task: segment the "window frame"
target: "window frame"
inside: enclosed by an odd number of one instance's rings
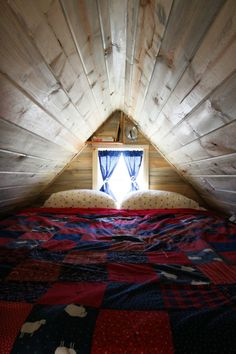
[[[98,151],[99,149],[110,150],[118,150],[122,151],[127,150],[143,150],[143,162],[142,160],[143,168],[143,173],[144,185],[145,189],[149,189],[149,145],[139,145],[121,144],[117,144],[113,143],[115,144],[96,144],[96,146],[93,146],[92,167],[92,187],[94,190],[98,190],[98,169],[99,165],[98,156]]]

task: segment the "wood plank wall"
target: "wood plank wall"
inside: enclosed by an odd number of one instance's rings
[[[135,145],[149,145],[149,189],[156,189],[172,191],[185,195],[188,197],[199,201],[198,196],[191,186],[178,175],[174,168],[170,166],[160,154],[139,131],[138,139],[132,144],[124,135],[122,143],[131,145],[135,147]],[[93,160],[92,162],[93,149],[99,145],[93,144],[88,144],[84,150],[80,154],[64,171],[54,182],[49,188],[45,190],[38,203],[42,202],[52,193],[64,190],[73,189],[92,189],[92,172]],[[111,126],[116,127],[121,114],[116,112],[112,116],[94,135],[99,135],[101,131],[105,137],[111,134]],[[127,126],[131,126],[134,124],[129,119],[125,118],[124,125],[124,131]],[[115,127],[113,133],[115,136]]]
[[[116,110],[122,110],[137,123],[144,134],[171,164],[197,189],[200,196],[219,209],[229,213],[236,212],[235,164],[236,158],[236,108],[235,104],[236,70],[236,0],[41,0],[0,0],[0,92],[1,96],[0,113],[0,173],[1,181],[0,206],[4,209],[29,201],[48,185],[64,166],[74,157],[94,131]]]
[[[4,212],[16,206],[30,203],[45,187],[74,155],[82,148],[83,144],[100,122],[106,118],[106,113],[102,116],[98,109],[81,62],[80,57],[65,18],[59,1],[15,0],[10,1],[0,0],[0,93],[1,97],[0,112],[0,209]]]
[[[175,1],[173,6],[164,38],[160,50],[159,59],[156,63],[152,79],[149,84],[141,114],[137,119],[144,132],[161,151],[164,155],[199,192],[201,196],[211,205],[220,210],[231,213],[236,211],[236,77],[236,4],[234,0],[222,2],[215,2],[214,6],[207,1],[203,3],[183,2],[184,6],[183,11],[187,11],[186,15],[180,16],[179,9]],[[202,13],[200,6],[207,6],[210,5],[210,11],[215,11],[214,15],[203,19],[204,26],[209,26],[203,37],[203,27],[199,26],[197,31],[194,31],[195,26],[202,22],[195,20],[197,12]],[[190,15],[194,10],[195,14],[191,21],[187,23]],[[220,11],[216,11],[218,5],[221,6]],[[174,36],[174,31],[179,35]],[[155,82],[159,82],[158,87]]]

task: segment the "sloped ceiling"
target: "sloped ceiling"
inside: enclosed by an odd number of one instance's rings
[[[104,145],[104,142],[99,145],[99,143],[94,143],[92,138],[99,139],[114,138],[117,144],[115,148],[123,147],[120,144],[128,145],[135,148],[138,145],[148,147],[148,170],[146,176],[147,176],[150,189],[156,189],[175,192],[182,194],[189,198],[196,200],[201,206],[205,206],[199,195],[194,190],[176,171],[160,154],[138,130],[137,138],[133,141],[127,138],[127,128],[133,127],[134,123],[127,118],[123,112],[115,111],[111,116],[94,134],[90,141],[86,145],[84,149],[80,153],[40,195],[37,201],[37,205],[42,205],[51,194],[54,193],[65,190],[74,189],[92,189],[94,184],[93,162],[94,158],[94,153],[97,148],[105,146],[109,148],[109,143]]]
[[[79,151],[83,144],[114,110],[120,109],[136,121],[142,131],[161,152],[198,191],[207,202],[225,211],[236,211],[236,40],[236,0],[39,0],[0,0],[1,21],[0,26],[1,114],[0,123],[1,133],[0,152],[2,189],[2,206],[8,206],[34,196],[49,183],[66,163]]]

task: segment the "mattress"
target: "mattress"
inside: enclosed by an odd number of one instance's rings
[[[188,209],[154,210],[64,209],[49,209],[28,209],[0,222],[0,341],[2,354],[13,353],[31,354],[46,353],[82,353],[117,353],[136,354],[142,353],[185,354],[236,353],[235,329],[236,325],[236,226],[225,219],[208,212]]]

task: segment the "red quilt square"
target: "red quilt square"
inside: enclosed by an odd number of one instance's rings
[[[0,245],[5,245],[9,243],[15,241],[11,238],[0,238]]]
[[[120,242],[116,242],[109,247],[109,251],[120,251],[118,250],[125,251],[144,251],[145,249],[145,245],[139,242],[123,241]]]
[[[200,239],[197,240],[189,243],[184,243],[184,242],[179,245],[178,244],[178,248],[182,250],[182,251],[189,252],[199,251],[204,249],[209,248],[209,246],[204,240]]]
[[[50,233],[42,232],[28,232],[24,233],[21,237],[20,235],[20,239],[31,240],[37,240],[46,241],[53,237],[54,236]]]
[[[84,241],[94,241],[107,242],[111,242],[113,241],[111,235],[97,234],[96,231],[97,230],[93,231],[90,232],[84,229],[80,229],[82,230],[77,232],[81,232],[79,233],[82,234],[81,240]],[[99,229],[99,226],[98,227]]]
[[[111,242],[113,241],[111,235],[96,235],[96,240],[102,242]]]
[[[81,241],[98,241],[97,238],[96,234],[91,233],[87,232],[85,234],[85,230],[81,231],[82,236],[81,237]]]
[[[12,222],[8,224],[7,222],[6,226],[9,226],[5,228],[5,231],[27,231],[30,229],[25,225],[19,224],[17,223],[16,225],[16,221],[12,221]]]
[[[82,305],[90,306],[95,307],[99,307],[102,303],[105,290],[107,285],[104,283],[88,283],[84,282],[78,283],[73,283],[69,282],[67,283],[56,283],[45,293],[41,299],[39,299],[38,303],[43,304],[65,304],[78,303]]]
[[[60,229],[60,235],[78,235],[78,230],[76,230],[73,228],[67,227],[67,226],[64,228]]]
[[[218,308],[221,306],[230,306],[231,302],[229,298],[225,296],[223,292],[214,285],[203,285],[193,286],[189,285],[163,284],[161,288],[162,297],[164,302],[165,308],[177,309],[179,308],[183,309],[194,308]]]
[[[0,301],[0,332],[1,354],[9,354],[11,351],[16,337],[19,332],[19,330],[31,311],[33,305],[24,303],[8,302]]]
[[[230,261],[231,263],[236,264],[236,253],[235,251],[232,251],[228,252],[220,252],[219,255],[220,255],[225,259],[227,260],[225,261]]]
[[[77,245],[77,243],[71,240],[50,240],[45,242],[44,242],[41,247],[44,248],[45,248],[53,252],[56,251],[64,251],[69,250],[73,248]]]
[[[13,269],[11,273],[9,274],[7,278],[8,280],[17,281],[37,281],[48,282],[57,280],[60,272],[60,266],[58,265],[47,262],[32,260],[28,260],[25,262],[21,263]]]
[[[197,265],[197,268],[204,274],[215,284],[232,284],[236,283],[236,266],[228,265],[222,262],[218,262],[216,261],[208,264],[207,263],[205,264]]]
[[[106,261],[107,256],[106,252],[98,252],[88,251],[86,252],[74,251],[65,256],[63,263],[77,264],[88,264],[99,263],[97,264],[105,263]]]
[[[95,332],[93,338],[92,349],[91,354],[106,354],[141,353],[145,354],[150,353],[154,353],[173,354],[174,352],[168,313],[164,311],[131,311],[109,310],[101,310],[97,318]]]
[[[107,267],[109,275],[109,280],[112,281],[126,282],[137,283],[141,283],[145,282],[156,281],[159,279],[158,276],[155,271],[150,265],[144,264],[140,264],[118,263],[112,263],[107,266]]]
[[[148,256],[148,260],[152,263],[167,264],[180,264],[184,265],[191,264],[190,260],[188,258],[184,253],[176,252],[150,252],[145,254]]]

